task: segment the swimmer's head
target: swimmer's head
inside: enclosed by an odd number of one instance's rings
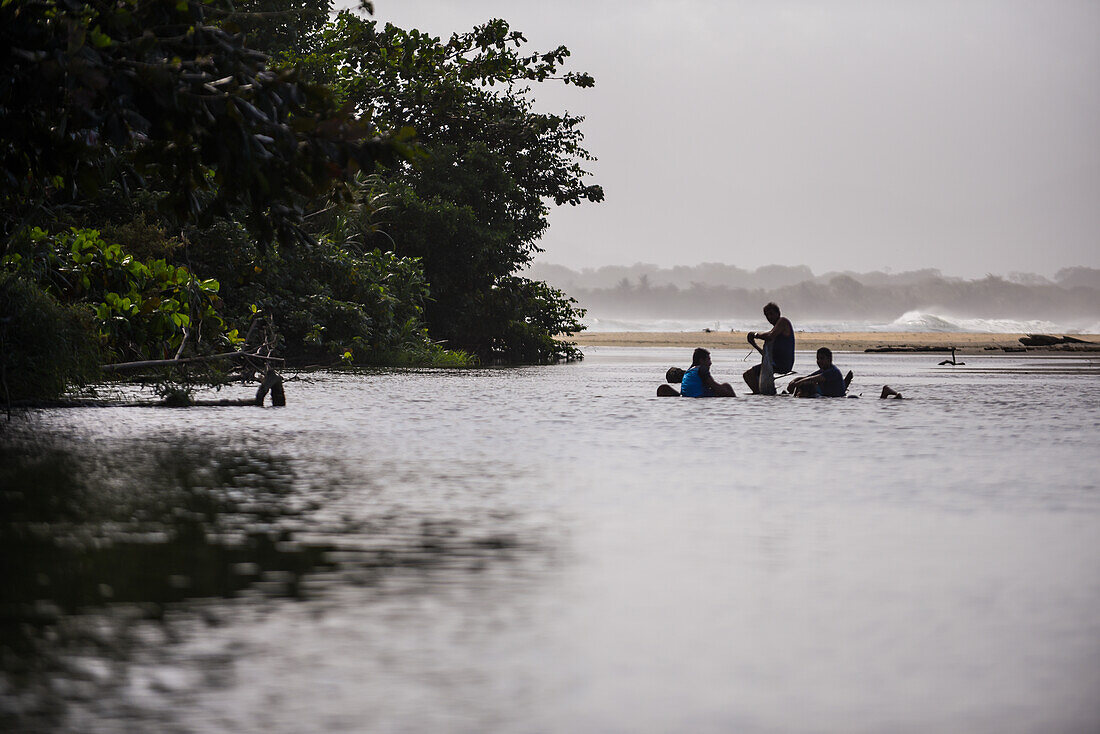
[[[668,369],[666,373],[666,382],[672,384],[681,384],[685,371],[678,367],[673,366]]]
[[[768,302],[763,308],[763,312],[768,322],[774,325],[780,317],[781,313],[777,304],[773,302]]]
[[[816,357],[819,368],[824,369],[832,365],[833,358],[831,350],[826,347],[822,347],[817,350]]]
[[[710,354],[708,350],[704,348],[696,348],[693,353],[692,362],[691,366],[693,367],[701,365],[709,365],[711,362]]]

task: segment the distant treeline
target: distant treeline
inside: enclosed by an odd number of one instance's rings
[[[594,314],[606,318],[745,318],[758,316],[763,302],[776,301],[785,311],[819,319],[893,319],[906,312],[918,310],[980,318],[1041,319],[1059,321],[1100,318],[1100,270],[1083,267],[1064,268],[1051,279],[1023,272],[971,280],[946,276],[936,269],[891,273],[832,272],[817,276],[806,266],[771,265],[752,271],[729,265],[708,263],[692,267],[659,268],[653,265],[613,266],[575,271],[559,265],[535,264],[530,274],[568,293]]]

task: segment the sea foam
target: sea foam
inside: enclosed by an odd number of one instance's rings
[[[1049,321],[1041,320],[989,319],[947,316],[919,311],[910,311],[884,327],[888,330],[923,332],[980,333],[1041,333],[1075,331],[1081,329],[1069,329]]]

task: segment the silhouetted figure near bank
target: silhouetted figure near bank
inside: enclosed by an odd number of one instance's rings
[[[767,332],[748,332],[747,341],[762,354],[762,363],[751,368],[744,373],[743,378],[753,394],[775,394],[774,374],[785,374],[792,371],[795,357],[795,339],[793,326],[787,318],[782,316],[779,307],[774,302],[770,302],[763,307],[764,316],[773,328]],[[764,342],[763,349],[755,343],[757,338]]]

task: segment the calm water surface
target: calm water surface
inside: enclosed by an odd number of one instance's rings
[[[1100,727],[1100,359],[968,356],[965,368],[936,368],[936,355],[837,355],[838,366],[855,370],[857,400],[682,400],[651,397],[666,367],[687,360],[687,350],[589,348],[584,363],[544,368],[308,375],[287,385],[287,408],[87,409],[35,412],[7,423],[0,438],[0,563],[6,580],[0,601],[0,727],[11,731],[281,732],[1097,732]],[[732,378],[746,368],[742,352],[715,352],[715,374]],[[875,400],[884,381],[912,400]],[[809,372],[813,354],[799,353],[797,368]]]

